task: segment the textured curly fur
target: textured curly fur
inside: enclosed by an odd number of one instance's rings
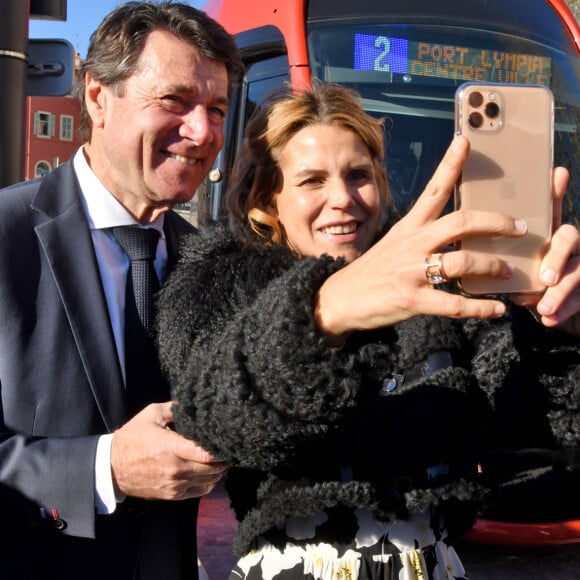
[[[221,226],[192,237],[184,244],[182,258],[159,297],[158,338],[161,362],[175,389],[175,426],[178,431],[234,465],[227,482],[232,504],[241,523],[235,543],[237,554],[245,553],[258,535],[286,521],[289,516],[304,515],[340,504],[370,507],[381,520],[406,517],[436,503],[447,505],[448,526],[461,532],[472,523],[476,506],[484,500],[502,501],[506,490],[545,478],[545,473],[524,468],[498,472],[489,459],[490,473],[478,474],[475,467],[491,448],[539,448],[579,447],[580,427],[578,414],[580,375],[578,343],[539,326],[525,310],[510,306],[510,314],[501,320],[461,322],[443,318],[419,317],[384,330],[353,334],[341,350],[329,349],[315,330],[312,302],[321,283],[344,264],[329,257],[298,259],[285,247],[248,246]],[[426,376],[415,373],[428,354],[439,351],[451,352],[455,365]],[[438,463],[461,467],[442,480],[427,478],[427,468]],[[391,393],[381,389],[385,382],[398,377],[398,386]],[[488,485],[501,491],[488,497]],[[347,465],[352,481],[339,469]],[[405,489],[398,487],[401,477],[409,484]],[[565,477],[579,479],[572,468]]]

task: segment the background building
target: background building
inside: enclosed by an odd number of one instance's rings
[[[65,96],[61,97],[27,97],[26,134],[26,143],[24,175],[25,179],[41,177],[70,158],[81,144],[79,132],[80,116],[80,105],[76,96]]]
[[[79,129],[80,123],[80,105],[77,95],[77,83],[80,66],[80,58],[78,53],[75,58],[75,81],[70,95],[56,97],[38,96],[27,97],[26,113],[24,179],[30,179],[42,176],[66,161],[72,156],[81,144]]]

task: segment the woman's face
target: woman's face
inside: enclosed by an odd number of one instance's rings
[[[366,146],[359,136],[347,129],[332,125],[314,125],[302,129],[291,138],[279,157],[282,179],[281,187],[274,195],[270,213],[280,221],[285,230],[290,247],[303,256],[319,256],[325,253],[333,257],[343,256],[350,263],[369,248],[377,232],[381,205],[372,159]]]

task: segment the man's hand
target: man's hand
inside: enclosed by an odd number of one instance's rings
[[[124,495],[149,499],[178,500],[202,496],[210,492],[225,473],[229,466],[226,462],[219,461],[195,443],[172,431],[168,426],[172,421],[172,402],[149,405],[114,433],[111,448],[111,469],[116,492]]]

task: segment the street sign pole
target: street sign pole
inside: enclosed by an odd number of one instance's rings
[[[20,181],[24,178],[26,104],[27,70],[28,21],[29,17],[28,1],[19,0],[2,0],[2,16],[0,20],[0,187]]]

